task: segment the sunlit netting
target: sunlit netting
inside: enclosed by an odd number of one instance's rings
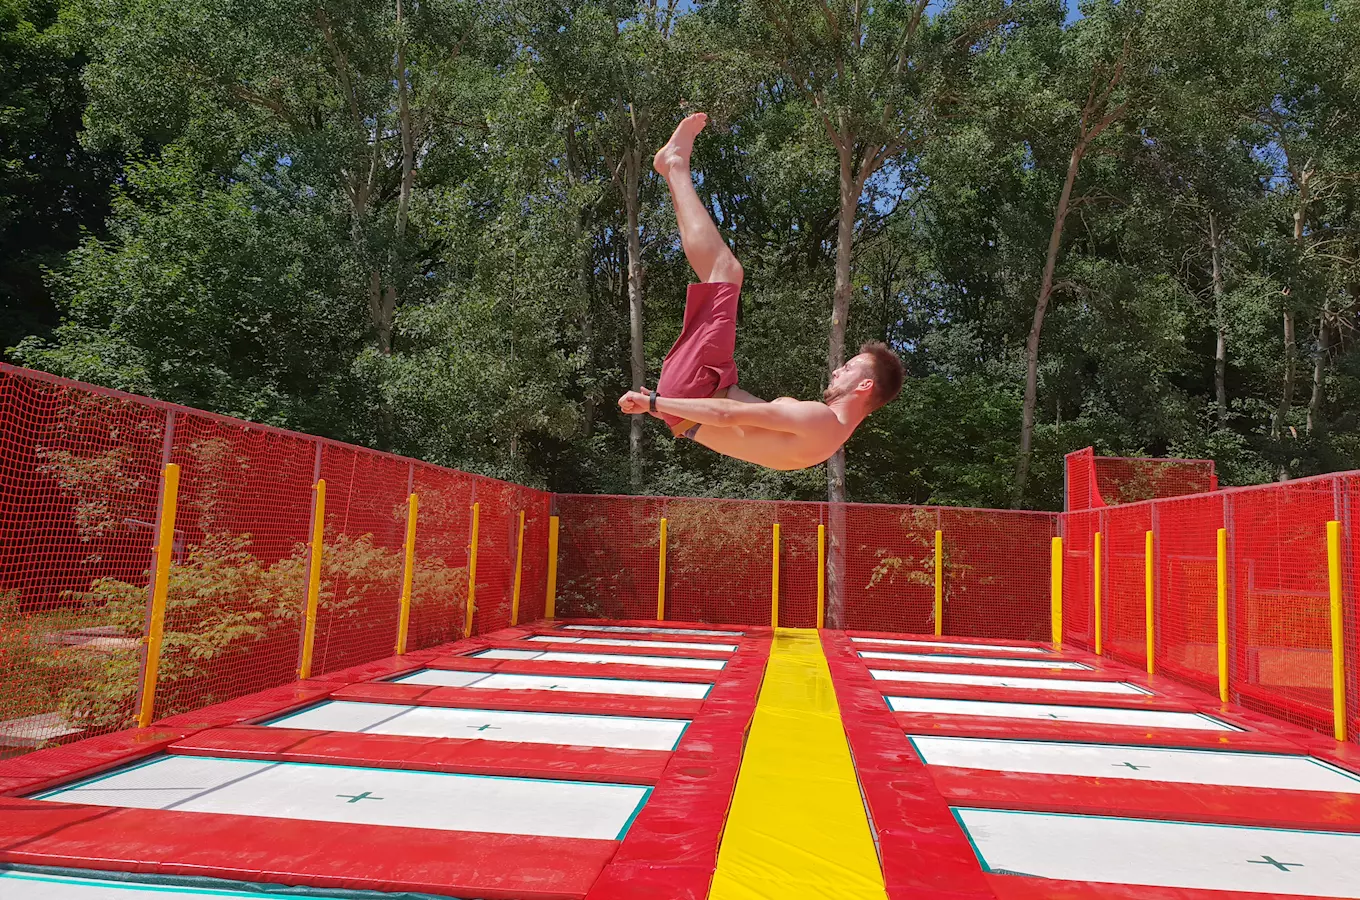
[[[310,673],[320,675],[391,656],[397,648],[412,494],[418,499],[406,649],[417,650],[463,636],[474,593],[473,635],[544,617],[554,572],[556,615],[769,625],[776,601],[782,627],[814,627],[820,611],[829,627],[1002,639],[1051,638],[1053,538],[1061,536],[1063,641],[1094,650],[1099,600],[1101,652],[1134,665],[1147,666],[1150,638],[1156,671],[1214,692],[1218,689],[1219,528],[1224,529],[1226,651],[1231,699],[1317,730],[1330,731],[1333,700],[1327,522],[1339,521],[1346,647],[1358,646],[1355,590],[1360,543],[1349,512],[1360,473],[1214,492],[1212,462],[1101,459],[1088,450],[1067,457],[1068,512],[1054,513],[911,506],[552,494],[467,473],[0,366],[0,756],[127,728],[141,706],[165,466],[174,463],[180,476],[165,593],[165,629],[152,718],[181,714],[294,680],[303,664],[309,591],[317,604]],[[326,484],[318,577],[311,581],[318,482]],[[1360,683],[1348,690],[1353,734],[1360,725]],[[555,557],[549,540],[554,514],[560,529]]]
[[[1066,482],[1067,512],[1214,491],[1218,487],[1213,460],[1131,458],[1095,456],[1091,447],[1066,455]]]
[[[510,624],[521,512],[525,513],[524,555],[520,568],[522,619],[543,615],[550,494],[385,454],[3,367],[0,371],[0,756],[128,727],[139,707],[163,470],[171,462],[180,473],[153,718],[171,716],[287,683],[299,673],[311,557],[311,531],[318,478],[326,483],[326,498],[312,671],[318,675],[392,655],[396,645],[410,494],[419,498],[407,649],[419,649],[462,636],[465,621],[473,503],[481,512],[475,631],[490,631]]]

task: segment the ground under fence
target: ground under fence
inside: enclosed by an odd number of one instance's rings
[[[1060,621],[1065,641],[1145,666],[1212,691],[1223,684],[1231,699],[1327,733],[1360,728],[1357,652],[1356,540],[1349,510],[1360,472],[1056,513],[913,506],[562,495],[0,365],[0,756],[104,733],[370,661],[552,615],[838,628],[1047,641]],[[1174,493],[1213,482],[1210,469],[1175,481]],[[1124,479],[1123,499],[1162,489],[1154,478],[1131,492]]]

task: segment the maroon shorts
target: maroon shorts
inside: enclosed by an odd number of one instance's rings
[[[663,398],[705,399],[724,392],[737,383],[738,377],[734,357],[736,321],[740,287],[731,283],[714,282],[689,284],[682,333],[664,359],[657,387],[657,394]],[[695,423],[673,415],[659,414],[677,437],[691,430]]]

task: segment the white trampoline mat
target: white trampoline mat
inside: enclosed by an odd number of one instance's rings
[[[714,630],[658,627],[630,626],[581,625],[564,625],[561,630],[572,630],[617,633],[694,635],[715,636],[730,638],[743,636],[744,632],[729,630]]]
[[[264,900],[275,895],[248,890],[210,889],[125,881],[119,881],[22,872],[0,872],[0,896],[6,900],[142,900],[200,900],[213,897],[228,898],[232,900]],[[339,900],[326,894],[308,892],[306,896],[310,900]]]
[[[1036,654],[1045,654],[1051,652],[1045,649],[1029,647],[978,644],[972,643],[861,637],[852,637],[851,642],[922,648],[939,648],[965,650],[1003,651],[1009,653]]]
[[[538,635],[528,638],[529,641],[604,646],[635,647],[653,649],[684,649],[723,652],[733,652],[738,648],[735,644],[660,641],[640,639],[619,639],[569,636]]]
[[[1185,712],[982,701],[922,698],[893,696],[887,698],[891,710],[902,712],[995,717],[1095,724],[1124,725],[1152,728],[1229,731],[1239,730],[1228,724],[1201,714]]]
[[[1360,794],[1360,777],[1311,757],[1292,755],[1078,743],[925,736],[910,737],[923,761],[932,765],[998,771],[1256,788],[1325,791]]]
[[[964,656],[944,654],[921,654],[885,651],[859,651],[858,655],[865,659],[903,660],[912,662],[957,665],[955,664],[1003,667],[1045,669],[1092,670],[1090,666],[1078,662],[1059,660],[1021,659]]]
[[[346,701],[328,701],[264,724],[277,727],[378,734],[488,740],[492,741],[589,746],[629,749],[673,750],[688,724],[687,720],[449,708]]]
[[[1138,695],[1150,695],[1151,692],[1130,683],[1087,681],[1053,678],[1054,679],[925,672],[882,670],[870,669],[871,675],[877,680],[901,682],[1060,691],[1087,693]]]
[[[448,774],[385,769],[183,756],[166,756],[42,795],[42,799],[87,804],[435,829],[612,840],[619,839],[649,794],[648,787]]]
[[[1360,834],[1351,834],[992,810],[954,809],[985,868],[991,872],[1067,880],[1179,888],[1229,890],[1265,894],[1293,894],[1347,898],[1360,897],[1357,861],[1360,857]]]
[[[564,676],[560,677],[498,673],[467,672],[433,669],[426,669],[395,679],[394,683],[518,690],[543,690],[598,694],[611,694],[703,700],[713,685],[701,683],[685,683]]]
[[[612,664],[716,670],[721,670],[726,663],[721,660],[715,660],[618,654],[602,654],[506,649],[491,649],[471,654],[474,658],[495,659],[534,660],[546,662],[564,662],[588,664]]]

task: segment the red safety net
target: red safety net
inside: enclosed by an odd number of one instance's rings
[[[396,646],[410,492],[420,496],[408,649],[421,649],[462,635],[473,500],[481,502],[477,632],[504,627],[511,617],[520,510],[526,522],[520,619],[541,617],[545,595],[547,522],[552,497],[544,492],[355,447],[0,366],[0,756],[128,727],[140,704],[163,467],[174,462],[181,471],[153,717],[164,718],[290,682],[299,670],[310,563],[315,479],[326,481],[326,511],[312,672],[318,675],[390,656]]]
[[[1234,635],[1232,661],[1234,700],[1301,724],[1330,731],[1332,719],[1332,679],[1326,522],[1341,518],[1341,479],[1326,477],[1278,484],[1267,490],[1231,491],[1225,497],[1231,565],[1229,575],[1230,633]]]
[[[777,524],[779,625],[815,626],[821,592],[828,626],[928,634],[935,630],[936,531],[942,547],[943,635],[1043,641],[1050,635],[1050,540],[1062,532],[1064,640],[1094,647],[1095,534],[1100,534],[1102,650],[1118,660],[1146,664],[1145,535],[1154,534],[1153,620],[1157,671],[1214,692],[1217,687],[1217,529],[1227,529],[1230,691],[1243,704],[1329,733],[1332,709],[1326,522],[1341,522],[1347,652],[1358,653],[1356,592],[1360,539],[1351,523],[1350,504],[1360,473],[1186,495],[1212,483],[1212,464],[1195,461],[1105,460],[1087,450],[1068,456],[1068,513],[686,498],[559,496],[479,476],[0,366],[0,755],[127,727],[139,703],[163,465],[172,461],[182,468],[155,713],[165,718],[295,679],[302,650],[316,478],[328,485],[313,673],[322,674],[392,655],[397,637],[410,493],[419,496],[408,649],[420,650],[463,634],[476,503],[478,511],[475,634],[502,628],[515,619],[523,623],[542,617],[549,564],[547,536],[554,508],[561,519],[555,606],[559,615],[644,620],[657,615],[662,519],[666,519],[665,614],[667,619],[763,625],[771,621]],[[1360,730],[1360,659],[1348,659],[1351,731]],[[824,581],[819,581],[818,529],[825,535]],[[1150,490],[1158,499],[1130,502]]]
[[[1066,454],[1066,508],[1069,512],[1214,491],[1218,488],[1214,462],[1210,460],[1097,457],[1091,447]]]
[[[1146,667],[1146,534],[1152,527],[1152,504],[1143,503],[1108,509],[1101,512],[1102,554],[1102,635],[1103,651],[1116,659]]]

